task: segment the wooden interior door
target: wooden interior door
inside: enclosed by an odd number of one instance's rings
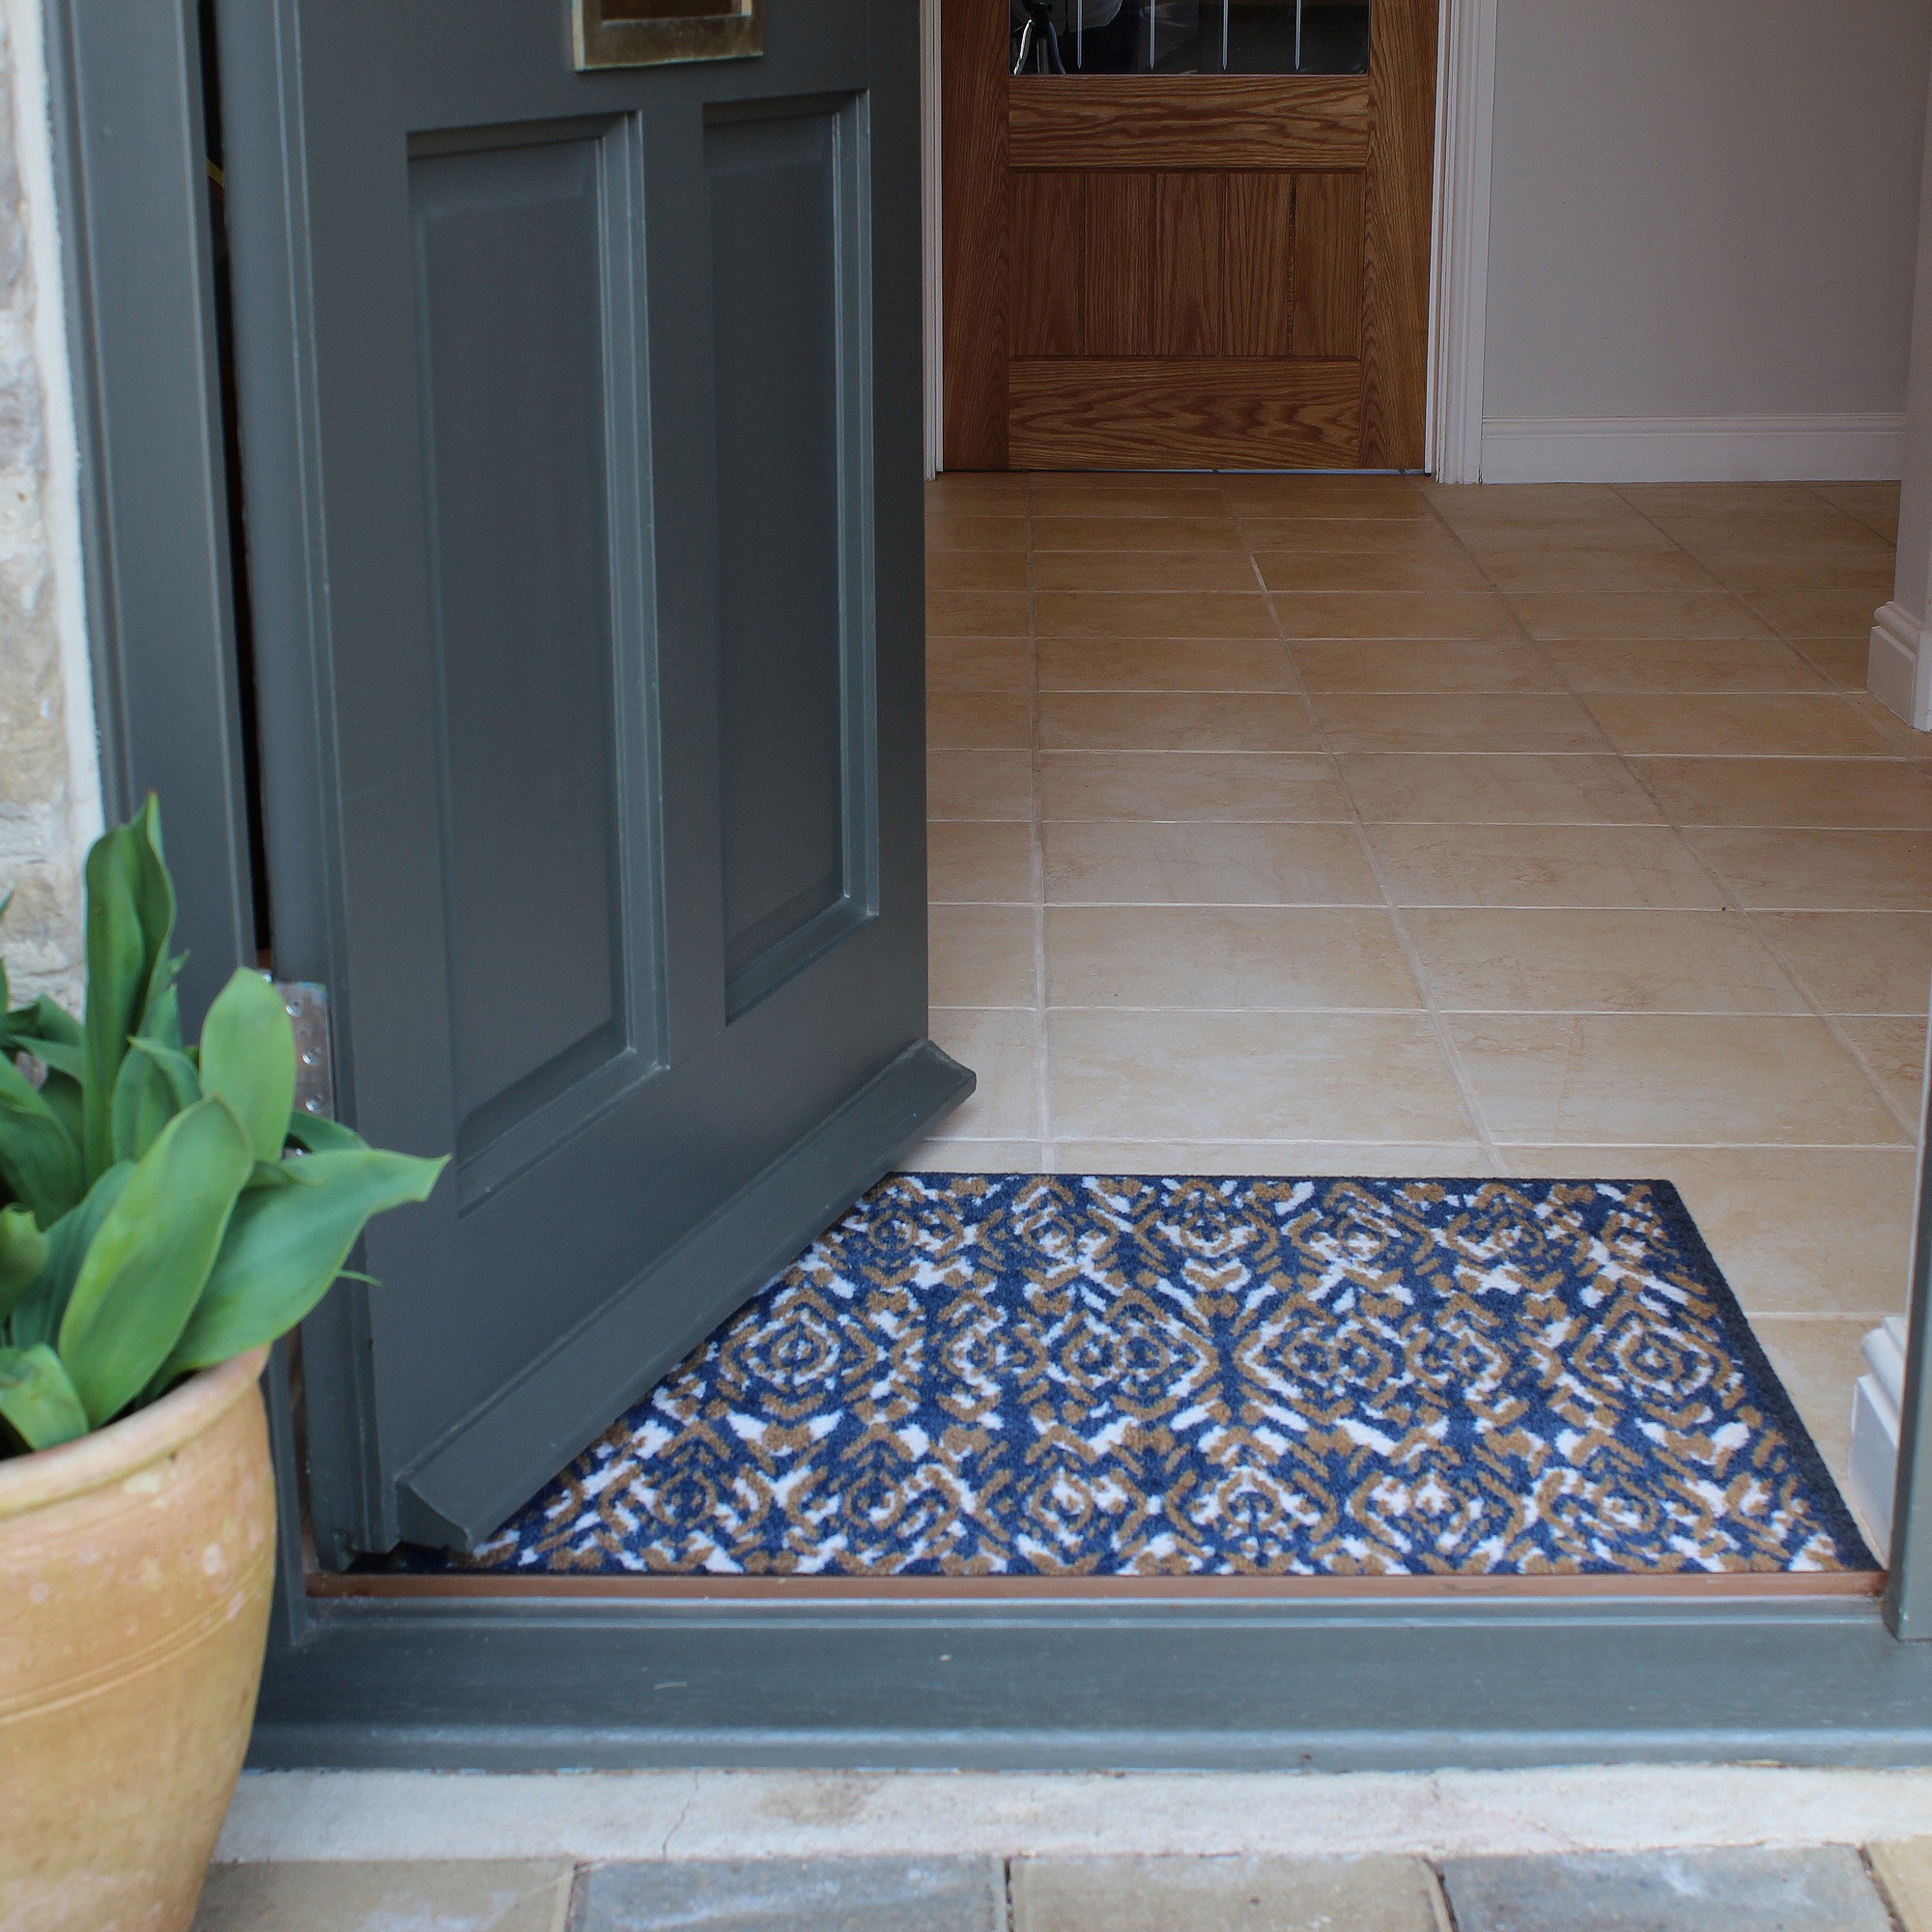
[[[1346,7],[1366,44],[1366,72],[1232,71],[1225,48],[1273,20],[1287,33],[1342,16],[1335,0],[943,0],[946,468],[956,469],[1417,469],[1423,466],[1437,0],[1377,0]],[[1073,23],[1107,14],[1120,71],[1094,72],[1092,48],[1075,49]],[[1057,53],[1028,41],[1028,72],[1010,71],[1024,14],[1059,26]],[[1122,58],[1120,39],[1145,33],[1145,49]]]

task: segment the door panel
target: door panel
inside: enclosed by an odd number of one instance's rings
[[[1009,12],[1003,0],[944,0],[948,344],[946,466],[957,469],[1124,467],[1415,468],[1422,462],[1436,0],[1374,0],[1368,73],[1006,73]],[[1226,14],[1236,48],[1261,46],[1267,7]],[[1008,324],[991,346],[983,337],[997,317]],[[1150,15],[1132,0],[1119,17]]]
[[[384,1218],[365,1244],[375,1287],[342,1283],[303,1330],[311,1511],[325,1561],[412,1539],[467,1546],[491,1529],[870,1182],[972,1080],[925,1040],[915,21],[895,0],[769,0],[763,58],[578,73],[565,0],[221,0],[241,406],[279,974],[329,985],[343,1111],[376,1142],[458,1158],[427,1208]]]

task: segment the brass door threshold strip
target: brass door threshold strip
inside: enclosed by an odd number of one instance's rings
[[[1396,1601],[1670,1598],[1704,1601],[1728,1599],[1839,1600],[1876,1597],[1884,1587],[1884,1572],[1638,1574],[1362,1577],[897,1577],[873,1579],[851,1577],[522,1576],[490,1573],[380,1574],[309,1572],[308,1595],[326,1599],[434,1599],[746,1603],[856,1601],[882,1603],[1129,1600],[1191,1603],[1233,1601]]]

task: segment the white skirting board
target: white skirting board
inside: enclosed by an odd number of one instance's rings
[[[1594,482],[1861,481],[1896,479],[1902,474],[1905,417],[1889,413],[1717,417],[1564,417],[1485,418],[1482,433],[1482,481],[1487,483]]]
[[[1862,1348],[1869,1371],[1856,1383],[1847,1485],[1848,1498],[1881,1562],[1888,1557],[1900,1434],[1899,1406],[1902,1394],[1906,1326],[1904,1317],[1893,1316],[1864,1337]]]

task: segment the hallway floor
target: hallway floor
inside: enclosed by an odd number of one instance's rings
[[[946,476],[929,489],[928,545],[933,1035],[980,1074],[980,1092],[910,1163],[927,1169],[1664,1177],[1678,1183],[1829,1460],[1841,1468],[1862,1333],[1903,1304],[1932,941],[1932,747],[1863,693],[1866,633],[1890,589],[1893,485],[1441,487],[1388,476]]]

